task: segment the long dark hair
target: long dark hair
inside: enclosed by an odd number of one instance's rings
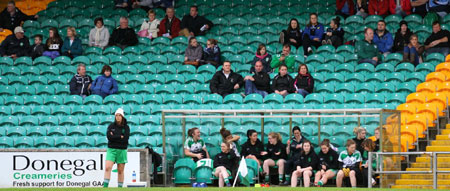
[[[300,28],[298,20],[294,18],[292,18],[289,22],[287,32],[289,33],[294,30],[297,34],[296,34],[297,36],[301,34],[299,34],[300,32]],[[292,21],[296,21],[297,23],[297,28],[295,29],[292,28],[291,23]]]
[[[337,16],[336,18],[332,19],[332,20],[337,27],[335,28],[339,28],[340,26],[340,17]]]
[[[260,52],[262,48],[265,48],[267,47],[263,44],[259,44],[259,46],[258,46],[256,54],[262,56],[264,56],[260,54]],[[267,53],[267,49],[266,49],[266,53]]]
[[[49,46],[51,45],[49,44],[59,43],[63,43],[60,41],[62,41],[57,28],[53,27],[52,26],[49,30],[49,31],[53,31],[53,37],[49,37],[47,40],[46,45]]]
[[[220,131],[220,133],[222,137],[224,142],[226,142],[226,138],[231,135],[232,135],[230,131],[224,128],[221,128]]]
[[[303,147],[307,142],[310,146],[310,150],[309,153],[314,152],[311,142],[308,140],[304,140],[302,144],[302,149],[300,154],[302,155],[306,153],[305,152],[303,148]]]
[[[247,138],[250,139],[250,137],[251,137],[253,133],[257,133],[257,131],[253,129],[249,129],[247,132]]]

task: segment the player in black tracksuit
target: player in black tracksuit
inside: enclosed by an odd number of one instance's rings
[[[287,142],[287,153],[289,157],[288,158],[285,164],[285,173],[286,179],[284,183],[284,185],[289,185],[291,184],[290,180],[290,176],[295,169],[294,163],[295,163],[296,158],[298,158],[302,149],[302,143],[307,139],[302,136],[300,128],[298,126],[294,126],[296,127],[293,127],[292,132],[294,136]]]
[[[313,170],[317,169],[318,159],[318,158],[312,146],[311,147],[311,142],[307,140],[306,139],[303,143],[302,148],[303,149],[298,159],[295,163],[296,169],[292,174],[291,183],[291,187],[296,187],[297,185],[297,178],[303,176],[304,186],[305,187],[309,187],[310,185],[310,178],[313,174]]]
[[[329,139],[324,139],[321,144],[321,150],[318,155],[319,162],[318,165],[318,170],[315,175],[315,180],[314,185],[319,186],[325,185],[329,179],[331,179],[336,176],[339,165],[338,158],[339,156],[337,152],[331,148],[330,142]]]
[[[234,152],[230,151],[230,144],[228,143],[223,143],[222,142],[221,147],[222,152],[216,155],[213,166],[215,169],[214,174],[219,180],[219,187],[223,187],[225,183],[227,187],[230,187],[231,185],[228,178],[230,176],[232,169],[235,165],[236,163],[239,159],[235,154]]]
[[[282,181],[284,173],[284,167],[285,161],[287,157],[286,150],[286,145],[284,145],[281,141],[281,136],[279,133],[271,132],[268,137],[269,141],[267,145],[266,152],[261,153],[266,157],[266,158],[263,164],[263,168],[265,177],[265,182],[269,182],[269,168],[274,166],[277,165],[278,167],[279,179],[279,183],[282,183]]]
[[[252,129],[251,129],[247,131],[247,135],[248,139],[247,140],[241,147],[241,156],[245,157],[247,159],[252,159],[256,161],[260,167],[262,159],[261,153],[264,151],[264,146],[262,142],[258,139],[258,135],[256,131]]]

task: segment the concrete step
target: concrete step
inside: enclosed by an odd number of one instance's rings
[[[401,179],[432,179],[433,177],[433,175],[431,174],[402,174],[401,177]],[[450,173],[439,173],[438,175],[438,179],[450,179]]]
[[[448,140],[435,140],[431,142],[431,145],[434,146],[443,146],[450,145],[450,139]]]
[[[438,135],[436,136],[436,140],[450,140],[448,133],[447,135]]]
[[[450,134],[450,129],[446,127],[446,129],[442,129],[441,132],[442,135],[446,135]]]
[[[438,151],[446,152],[450,152],[450,146],[427,146],[426,149],[427,152],[440,152]]]
[[[411,164],[411,167],[414,168],[429,168],[431,167],[431,163],[429,162],[425,162],[423,163],[415,163]],[[437,163],[438,168],[450,168],[450,163],[448,162],[438,162],[438,165]]]
[[[430,162],[431,160],[431,158],[429,157],[417,157],[416,160],[417,163],[421,163]],[[438,163],[441,162],[450,162],[450,157],[441,157],[441,155],[438,155],[437,161]]]
[[[394,185],[390,188],[397,189],[433,189],[433,186],[431,185]],[[438,185],[438,189],[446,189],[444,190],[450,189],[450,185]]]
[[[450,129],[450,123],[448,124],[446,124],[446,129]]]
[[[398,185],[431,185],[433,184],[433,180],[431,179],[398,179],[395,184]],[[446,186],[450,185],[450,180],[446,179],[438,179],[438,185]]]

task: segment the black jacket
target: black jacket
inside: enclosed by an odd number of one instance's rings
[[[264,152],[264,146],[260,140],[258,139],[255,143],[255,145],[252,145],[249,139],[241,146],[241,156],[246,157],[249,155],[254,155],[256,158],[261,159],[261,156],[260,154],[263,150]]]
[[[362,143],[365,139],[360,140],[355,137],[355,138],[352,139],[355,141],[356,145],[356,150],[357,150],[362,154],[364,152],[364,148],[362,147]]]
[[[317,169],[318,162],[318,158],[316,154],[312,148],[311,146],[311,151],[307,154],[304,153],[306,152],[302,152],[299,157],[298,157],[294,163],[296,168],[298,166],[300,166],[302,168],[312,167],[313,170]]]
[[[63,40],[59,37],[57,38],[51,38],[53,39],[48,38],[46,41],[45,46],[45,51],[56,51],[61,52],[61,49],[63,45]]]
[[[71,95],[86,95],[86,96],[90,95],[90,93],[88,87],[92,82],[92,78],[90,76],[86,75],[83,77],[78,74],[77,74],[75,75],[74,75],[69,84],[70,85],[70,89]]]
[[[138,44],[138,40],[135,31],[131,28],[122,29],[118,27],[119,28],[114,29],[111,36],[110,35],[109,44],[111,46],[119,46],[119,45],[123,46],[124,45],[129,46],[133,46]]]
[[[21,25],[21,23],[27,21],[25,20],[30,20],[34,19],[34,16],[29,16],[25,14],[18,9],[16,7],[15,13],[12,17],[9,12],[8,13],[7,8],[5,8],[0,14],[0,28],[3,28],[11,30],[13,32],[15,28],[16,27]]]
[[[213,26],[213,23],[209,20],[202,16],[197,15],[195,18],[188,14],[183,17],[181,23],[181,29],[187,28],[190,31],[188,32],[193,32],[195,36],[202,35],[203,35],[207,32],[206,31],[202,31],[200,30],[206,23],[209,27],[210,30]]]
[[[269,73],[273,70],[272,69],[270,64],[272,60],[272,56],[268,53],[263,56],[255,56],[252,62],[252,66],[250,70],[251,73],[253,73],[255,72],[255,68],[254,67],[257,61],[261,61],[263,65],[263,72]]]
[[[290,147],[290,155],[293,156],[299,155],[302,150],[302,148],[297,148],[299,149],[295,148],[298,147],[296,146],[303,143],[306,139],[303,135],[299,142],[296,141],[294,137],[291,138]]]
[[[298,29],[282,31],[285,33],[284,39],[284,43],[289,43],[291,45],[296,46],[294,47],[299,48],[302,44],[302,40],[303,34],[302,30],[298,28]],[[290,41],[290,39],[294,39],[297,43],[294,43]]]
[[[406,35],[402,35],[401,33],[401,29],[398,29],[395,35],[393,47],[393,52],[395,52],[399,51],[403,52],[405,46],[407,46],[409,44],[410,40],[409,41],[411,34],[412,36],[412,32],[408,29],[407,30],[405,34]]]
[[[285,159],[287,158],[286,149],[286,145],[282,144],[284,143],[279,142],[275,145],[270,144],[270,142],[268,142],[267,147],[266,149],[268,154],[267,153],[267,158],[269,158],[273,160]],[[275,153],[277,153],[280,152],[280,155],[275,155]]]
[[[4,56],[5,55],[9,56],[15,53],[17,57],[26,56],[28,56],[29,51],[30,47],[29,40],[25,35],[22,39],[17,39],[14,33],[10,35],[1,43],[0,48],[0,56]]]
[[[339,164],[338,159],[339,156],[337,152],[330,148],[326,155],[321,151],[319,152],[318,157],[319,161],[318,166],[318,170],[320,170],[322,169],[322,165],[324,165],[326,166],[326,170],[333,169],[337,169],[339,168]]]
[[[234,92],[234,88],[235,84],[239,84],[240,87],[243,87],[244,83],[243,78],[241,75],[236,73],[231,70],[231,71],[228,78],[226,78],[225,73],[224,75],[223,70],[216,72],[210,82],[210,87],[211,93],[217,93],[223,96],[225,96]]]
[[[130,135],[130,131],[129,127],[125,118],[123,118],[124,122],[124,123],[123,127],[118,125],[114,122],[109,125],[107,130],[108,148],[121,149],[127,149],[129,136]],[[123,136],[123,138],[120,137]]]
[[[270,85],[270,76],[266,73],[264,71],[260,71],[262,72],[256,73],[256,71],[252,78],[256,79],[253,82],[258,90],[266,91],[267,93],[271,93],[272,91]]]
[[[294,83],[294,87],[297,87],[299,89],[303,89],[309,92],[310,93],[312,93],[314,88],[314,80],[312,76],[308,74],[308,75],[303,76],[303,75],[298,74],[295,79]]]
[[[282,76],[279,74],[275,76],[272,82],[272,90],[274,91],[276,90],[281,91],[286,90],[290,93],[294,93],[295,92],[294,83],[294,79],[288,74],[284,75],[286,76]]]
[[[331,28],[329,28],[325,31],[327,32],[331,32],[332,33],[331,37],[329,37],[330,38],[333,40],[335,38],[331,38],[333,37],[338,37],[336,38],[337,42],[333,42],[333,45],[342,45],[343,43],[345,31],[340,27],[339,27],[335,29]],[[327,36],[325,32],[324,35],[325,36]]]
[[[230,152],[226,153],[221,152],[215,156],[214,161],[213,167],[216,168],[220,166],[223,166],[228,170],[232,171],[233,165],[234,167],[236,163],[239,159],[231,149]]]
[[[29,51],[29,56],[33,58],[34,59],[38,57],[42,56],[42,55],[44,51],[44,45],[42,44],[38,45],[34,44],[33,47],[32,45]]]

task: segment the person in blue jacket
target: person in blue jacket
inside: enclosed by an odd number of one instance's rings
[[[101,72],[102,75],[96,78],[93,82],[90,89],[91,89],[92,94],[100,95],[104,98],[109,95],[117,93],[118,89],[117,81],[111,76],[112,74],[112,70],[110,66],[108,65],[104,65]]]
[[[76,31],[74,27],[68,27],[67,30],[67,36],[64,41],[61,49],[62,55],[67,56],[73,59],[74,58],[78,56],[82,55],[82,44],[81,40],[77,37],[76,36]]]
[[[386,56],[392,51],[393,43],[394,45],[392,35],[389,31],[386,30],[386,25],[385,21],[381,20],[379,20],[377,25],[377,29],[374,33],[374,37],[373,41],[377,46],[380,53],[384,54],[384,56]]]
[[[306,56],[311,53],[312,53],[312,49],[311,46],[313,46],[317,48],[322,45],[322,39],[324,32],[324,27],[322,24],[318,23],[318,17],[316,13],[311,13],[310,16],[310,21],[305,28],[303,32],[303,45],[304,55]]]

